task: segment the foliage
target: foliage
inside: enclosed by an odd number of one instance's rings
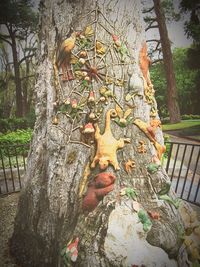
[[[12,118],[4,119],[0,119],[0,132],[5,133],[11,131],[15,131],[21,129],[33,128],[35,121],[35,117],[33,113],[29,113],[27,117],[21,118],[14,117]]]
[[[32,129],[28,128],[30,129],[24,130],[17,130],[16,132],[12,132],[5,134],[0,134],[0,142],[1,152],[2,156],[7,158],[8,157],[16,156],[16,154],[19,155],[27,156],[27,155],[29,148],[29,144],[31,140],[32,136]]]
[[[193,45],[188,49],[187,54],[187,63],[189,67],[190,68],[197,71],[199,73],[196,77],[196,89],[197,93],[195,97],[197,97],[198,98],[200,90],[200,23],[199,10],[200,0],[183,0],[179,3],[183,11],[187,13],[190,13],[190,18],[185,24],[185,31],[187,35],[188,38],[192,38],[193,40]]]
[[[191,114],[187,115],[186,114],[181,116],[182,120],[191,120],[200,119],[200,115],[195,115]]]
[[[0,134],[0,145],[8,145],[23,144],[27,144],[31,141],[32,135],[32,129],[28,128],[27,130],[18,130],[14,132],[12,132],[5,134]]]
[[[198,96],[198,92],[196,84],[196,79],[198,75],[198,71],[189,69],[187,65],[187,54],[188,48],[177,48],[173,51],[174,69],[175,69],[176,83],[179,100],[179,104],[181,112],[181,114],[200,114],[200,109]],[[164,68],[163,63],[158,63],[150,67],[150,72],[152,81],[154,85],[156,92],[156,98],[161,117],[165,117],[168,116],[167,105],[167,85],[164,72]]]
[[[0,25],[2,28],[0,35],[1,46],[0,47],[0,54],[2,65],[2,71],[0,84],[2,91],[0,97],[0,101],[3,107],[9,106],[8,107],[6,112],[2,111],[0,112],[6,117],[10,116],[15,110],[17,116],[23,117],[21,116],[29,110],[30,103],[32,99],[32,92],[30,93],[34,83],[34,59],[37,40],[35,37],[37,30],[38,16],[34,9],[30,0],[17,0],[19,1],[10,0],[6,1],[0,1]],[[9,55],[11,49],[12,51],[12,61]],[[13,81],[14,83],[15,94],[13,91]],[[12,96],[9,100],[8,96],[11,94]],[[12,104],[16,101],[16,105]]]
[[[0,24],[4,24],[9,23],[13,25],[15,30],[18,30],[18,36],[19,38],[23,38],[23,36],[24,32],[28,29],[31,31],[35,30],[37,23],[38,18],[32,8],[32,5],[30,0],[20,0],[16,1],[10,0],[6,0],[8,1],[1,1],[0,4]]]

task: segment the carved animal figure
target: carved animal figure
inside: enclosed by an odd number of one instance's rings
[[[70,62],[71,52],[75,45],[76,38],[77,34],[76,32],[73,32],[70,37],[63,41],[59,49],[59,50],[56,62],[58,68],[62,67],[62,72],[63,74],[62,79],[65,81],[73,80],[74,78],[70,65]]]
[[[95,137],[97,144],[97,149],[96,154],[91,164],[91,168],[95,168],[96,164],[99,163],[99,166],[101,170],[103,170],[107,168],[110,163],[113,166],[115,170],[120,170],[119,166],[116,153],[118,149],[123,148],[125,144],[125,142],[130,143],[130,139],[128,138],[121,138],[118,140],[115,139],[111,131],[110,124],[110,117],[112,116],[116,116],[116,111],[113,109],[109,109],[106,115],[106,119],[105,128],[104,134],[101,135],[98,125],[96,125]]]
[[[108,173],[104,172],[105,173],[99,173],[94,179],[88,186],[88,189],[86,195],[83,200],[82,206],[83,210],[91,212],[92,211],[96,208],[99,203],[103,198],[106,195],[113,190],[114,186],[115,177],[112,173]]]
[[[152,84],[149,76],[149,66],[151,61],[147,54],[147,46],[146,41],[140,51],[139,57],[140,63],[140,68],[142,72],[144,78],[147,84],[147,86],[151,85]]]
[[[135,119],[133,123],[137,125],[145,134],[149,139],[151,141],[152,141],[157,152],[157,156],[159,160],[161,159],[162,155],[166,150],[166,147],[158,143],[155,138],[155,134],[153,132],[153,135],[151,130],[149,133],[149,125],[145,122],[139,119]]]

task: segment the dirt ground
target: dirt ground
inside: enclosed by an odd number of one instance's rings
[[[9,240],[9,239],[12,235],[13,232],[14,222],[15,217],[18,203],[19,195],[21,193],[14,193],[7,196],[3,197],[0,198],[0,266],[3,267],[17,267],[17,266],[12,259],[9,254],[8,244]]]

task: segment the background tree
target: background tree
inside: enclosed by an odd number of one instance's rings
[[[181,7],[184,12],[190,13],[190,20],[185,23],[185,31],[188,37],[193,39],[193,44],[188,50],[187,54],[188,58],[188,62],[187,63],[190,68],[194,70],[198,71],[198,75],[196,77],[196,91],[198,96],[199,96],[200,90],[200,15],[199,17],[200,1],[198,0],[194,1],[194,0],[190,1],[184,0],[182,0],[180,4]]]
[[[187,260],[186,246],[181,238],[184,233],[182,221],[178,208],[179,204],[170,188],[170,182],[160,164],[161,155],[164,151],[162,134],[159,128],[160,123],[157,112],[153,89],[148,72],[149,60],[147,56],[144,32],[142,26],[140,1],[125,0],[121,1],[87,1],[46,1],[41,2],[41,18],[38,78],[35,90],[37,119],[28,162],[25,188],[21,193],[14,232],[11,242],[11,252],[20,264],[26,266],[62,266],[66,265],[85,266],[177,266],[177,261],[183,267]]]
[[[146,29],[146,31],[150,29],[157,28],[159,29],[160,40],[154,39],[148,41],[156,43],[156,47],[150,51],[152,52],[158,52],[160,55],[162,49],[163,60],[167,83],[167,105],[169,113],[170,121],[171,123],[175,123],[180,121],[180,111],[178,101],[178,96],[176,90],[176,82],[174,72],[170,41],[168,37],[168,33],[166,25],[165,18],[164,9],[167,15],[171,14],[171,18],[172,17],[177,19],[177,16],[172,7],[172,3],[169,1],[163,1],[157,0],[153,2],[153,7],[146,9],[143,11],[145,14],[151,12],[153,9],[155,12],[155,16],[146,16],[145,21],[149,23]],[[156,62],[161,60],[159,58]]]
[[[22,40],[25,40],[35,33],[36,29],[37,21],[37,17],[32,8],[31,2],[27,0],[22,0],[16,1],[10,0],[8,1],[1,1],[0,6],[0,22],[1,28],[0,39],[4,42],[9,45],[12,52],[12,56],[14,73],[15,84],[16,100],[16,116],[22,117],[24,113],[23,110],[23,91],[21,81],[20,65],[26,60],[34,56],[34,46],[29,47],[29,51],[27,50],[23,58],[21,56],[21,51],[19,45],[19,40],[22,46]],[[28,52],[31,50],[31,53]]]
[[[188,48],[176,48],[173,52],[173,58],[176,81],[177,92],[181,101],[179,103],[181,114],[199,114],[198,91],[196,85],[196,81],[198,74],[198,70],[191,70],[188,66],[187,62],[187,58]],[[167,98],[166,89],[167,85],[165,77],[164,67],[162,62],[160,62],[151,66],[150,71],[152,80],[156,93],[156,98],[158,105],[159,112],[162,118],[168,117],[167,103]]]

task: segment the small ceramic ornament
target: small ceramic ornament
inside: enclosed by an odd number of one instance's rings
[[[74,242],[67,245],[67,246],[65,245],[61,252],[61,255],[63,258],[65,266],[69,266],[71,263],[72,262],[76,262],[78,255],[78,246],[79,238],[77,237]]]
[[[148,211],[148,215],[153,219],[156,220],[160,220],[160,216],[159,212],[153,211]]]
[[[157,172],[160,167],[160,165],[154,163],[150,163],[147,167],[147,171],[151,174],[153,174]]]
[[[114,120],[120,127],[125,127],[131,123],[132,123],[133,119],[134,118],[130,116],[132,112],[132,109],[127,109],[124,113],[122,109],[122,108],[117,105],[116,105],[115,109],[117,113],[118,117]]]
[[[143,154],[147,152],[146,146],[146,142],[142,140],[140,141],[139,142],[139,146],[137,148],[137,152]]]
[[[150,231],[151,227],[152,227],[152,223],[148,216],[147,212],[145,210],[141,209],[140,211],[139,209],[138,216],[138,217],[140,221],[143,225],[143,230],[146,232]]]
[[[135,161],[130,159],[124,164],[125,170],[129,175],[131,172],[132,172],[135,167],[136,167],[135,162]]]
[[[123,196],[125,195],[130,199],[136,200],[135,199],[137,196],[138,195],[136,191],[134,191],[136,190],[130,187],[124,187],[126,188],[122,188],[120,191],[120,195]]]

